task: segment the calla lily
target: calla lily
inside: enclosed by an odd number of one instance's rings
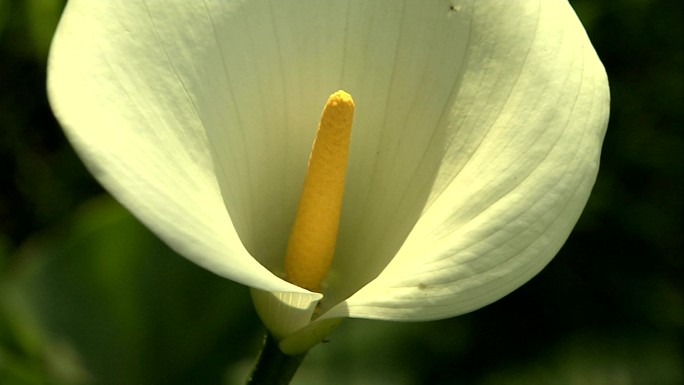
[[[595,180],[609,111],[609,94],[605,71],[574,12],[565,0],[507,1],[503,0],[215,1],[105,1],[71,0],[67,5],[53,42],[47,71],[50,102],[71,143],[98,180],[137,217],[179,253],[216,274],[251,287],[257,310],[286,353],[296,354],[309,349],[343,317],[412,321],[440,319],[466,313],[498,300],[537,274],[561,248],[583,209]],[[356,106],[336,253],[320,293],[305,290],[282,279],[284,253],[321,107],[327,96],[339,88],[353,94]]]

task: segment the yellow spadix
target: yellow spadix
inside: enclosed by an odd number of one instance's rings
[[[286,279],[293,284],[312,291],[319,291],[321,282],[327,273],[333,257],[337,236],[344,186],[354,108],[354,104],[351,95],[341,90],[330,95],[323,110],[308,164],[308,168],[295,219],[289,238],[285,260]]]

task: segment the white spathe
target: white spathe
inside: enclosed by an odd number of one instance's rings
[[[605,71],[574,12],[565,0],[510,1],[506,0],[396,0],[300,1],[70,0],[65,10],[50,51],[47,86],[51,104],[70,141],[98,180],[156,234],[183,255],[215,273],[254,288],[255,303],[265,323],[281,339],[306,326],[317,301],[323,314],[318,320],[353,317],[395,320],[428,320],[454,316],[482,307],[509,293],[540,271],[559,250],[579,217],[595,181],[609,110],[609,93]],[[354,95],[356,108],[341,225],[335,258],[321,294],[308,292],[281,279],[283,257],[321,107],[329,94],[341,88]]]

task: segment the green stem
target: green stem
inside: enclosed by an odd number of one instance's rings
[[[247,382],[247,385],[288,385],[305,357],[306,353],[295,356],[290,356],[283,353],[278,347],[278,342],[268,332],[265,338],[264,346],[258,357],[254,368]]]

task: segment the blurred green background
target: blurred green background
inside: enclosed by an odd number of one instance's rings
[[[330,338],[331,342],[314,348],[302,367],[293,384],[582,384],[631,385],[684,383],[682,341],[684,314],[682,283],[682,185],[684,108],[682,2],[678,0],[572,0],[607,69],[611,83],[612,109],[599,178],[587,208],[564,249],[540,275],[505,299],[473,313],[444,321],[408,324],[358,320],[347,321]],[[263,330],[251,306],[247,288],[209,274],[172,252],[119,206],[93,181],[66,141],[50,111],[45,94],[45,68],[50,39],[64,4],[63,0],[0,0],[0,303],[0,384],[241,384],[259,348]]]

